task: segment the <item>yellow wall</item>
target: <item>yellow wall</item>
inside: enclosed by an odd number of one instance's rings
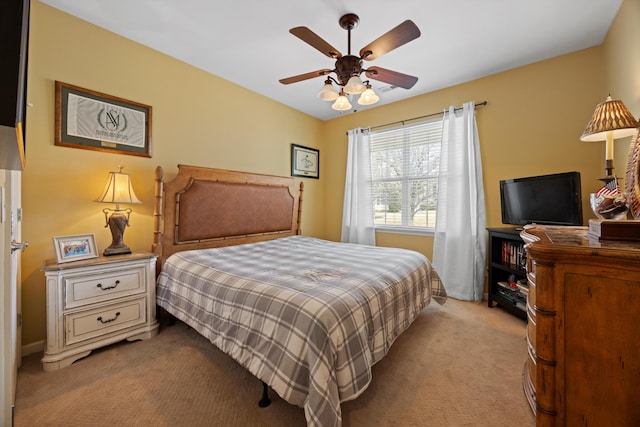
[[[599,94],[599,102],[605,99],[607,95],[611,94],[612,98],[622,100],[630,111],[636,118],[640,117],[640,50],[636,44],[640,38],[640,0],[625,0],[620,9],[603,44],[603,81],[602,88]],[[617,176],[624,177],[626,163],[631,137],[615,141],[614,165]]]
[[[638,39],[640,14],[638,0],[625,0],[605,44],[396,103],[322,122],[225,81],[53,9],[39,2],[32,2],[28,100],[32,104],[27,117],[27,166],[23,174],[23,237],[31,245],[23,255],[23,344],[30,344],[45,339],[45,307],[44,278],[39,269],[43,260],[55,257],[50,237],[94,232],[100,251],[110,244],[110,233],[104,227],[103,206],[92,202],[102,189],[108,172],[121,163],[130,174],[142,205],[136,205],[124,241],[135,250],[151,249],[153,169],[161,164],[170,178],[179,163],[288,175],[290,143],[294,143],[321,149],[321,180],[305,179],[303,233],[339,241],[347,141],[345,133],[348,129],[377,125],[427,114],[468,101],[488,101],[488,106],[477,109],[486,197],[488,226],[501,226],[498,183],[500,179],[573,170],[581,171],[585,219],[592,216],[587,200],[588,193],[598,188],[597,177],[603,174],[604,144],[579,142],[579,138],[595,106],[610,91],[619,95],[636,116],[640,113],[639,53],[631,43]],[[54,80],[99,91],[153,106],[153,155],[151,159],[54,146]],[[379,245],[407,247],[432,256],[432,238],[378,233]],[[215,106],[216,99],[234,100],[222,107]],[[617,172],[625,169],[616,162]]]
[[[179,163],[281,175],[290,175],[290,143],[324,149],[320,139],[321,121],[106,31],[36,1],[32,3],[28,92],[28,102],[32,104],[27,117],[27,165],[23,174],[23,238],[31,244],[22,258],[23,343],[28,344],[45,339],[45,307],[44,276],[40,270],[43,260],[55,258],[51,237],[94,232],[100,252],[110,244],[111,234],[104,226],[103,204],[92,202],[104,188],[108,172],[120,164],[131,174],[136,194],[145,203],[132,206],[131,227],[125,232],[125,242],[134,250],[150,250],[152,241],[153,183],[155,166],[162,165],[168,178],[174,177]],[[153,158],[147,158],[54,146],[54,84],[56,80],[153,106],[152,143]],[[305,179],[303,234],[324,237],[324,218],[321,212],[325,186],[321,180]],[[320,177],[328,173],[321,169]]]

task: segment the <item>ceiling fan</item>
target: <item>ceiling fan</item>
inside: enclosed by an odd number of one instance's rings
[[[419,37],[421,33],[417,26],[410,20],[406,20],[361,49],[358,56],[351,55],[351,30],[358,25],[360,19],[357,15],[350,13],[341,17],[338,24],[348,32],[348,52],[344,57],[340,52],[308,28],[303,26],[290,29],[290,33],[299,38],[332,59],[336,60],[334,69],[323,69],[278,80],[283,84],[289,84],[321,76],[327,76],[324,87],[318,95],[319,100],[336,101],[332,107],[337,110],[347,110],[352,107],[346,96],[352,94],[362,94],[358,102],[362,105],[368,105],[377,102],[379,98],[373,91],[368,81],[362,82],[360,76],[363,72],[369,78],[407,89],[414,86],[419,78],[413,76],[375,66],[363,69],[363,61],[371,61]],[[333,88],[332,81],[342,88],[339,93]],[[336,78],[332,77],[329,73],[334,73]]]

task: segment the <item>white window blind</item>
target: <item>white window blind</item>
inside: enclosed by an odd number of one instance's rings
[[[371,132],[372,195],[374,212],[374,223],[376,228],[410,232],[433,231],[436,223],[436,215],[441,142],[442,136],[442,119],[430,121],[393,129]]]

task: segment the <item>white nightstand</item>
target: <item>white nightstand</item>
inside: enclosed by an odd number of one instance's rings
[[[145,252],[138,252],[128,255],[118,255],[60,264],[53,262],[45,262],[42,270],[46,276],[47,320],[47,340],[42,364],[45,371],[52,371],[68,366],[78,359],[87,355],[94,349],[126,339],[130,341],[151,338],[157,334],[155,276],[156,255]]]

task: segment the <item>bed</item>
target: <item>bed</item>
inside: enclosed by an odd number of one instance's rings
[[[179,165],[175,179],[164,182],[162,168],[156,170],[154,251],[158,256],[157,302],[159,307],[193,328],[234,359],[289,403],[303,407],[308,426],[341,426],[341,402],[357,398],[371,382],[371,367],[383,358],[396,338],[407,329],[423,308],[433,299],[442,304],[446,299],[446,291],[426,257],[414,251],[332,242],[301,235],[301,223],[303,183],[297,188],[292,178]]]

